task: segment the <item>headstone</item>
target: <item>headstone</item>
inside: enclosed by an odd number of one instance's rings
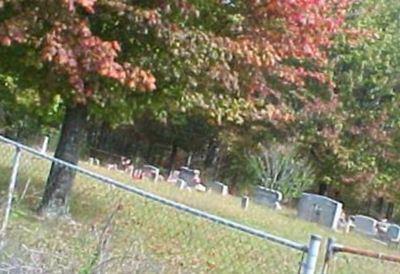
[[[341,216],[343,204],[328,197],[319,195],[307,193],[303,193],[301,198],[298,204],[297,211],[298,209],[297,216],[300,218],[311,222],[315,222],[322,225],[336,230],[338,227],[339,218]]]
[[[212,182],[208,184],[208,187],[213,191],[217,193],[223,195],[221,196],[225,196],[229,194],[228,191],[228,186],[220,182]]]
[[[111,171],[112,170],[118,170],[118,165],[116,164],[107,164],[107,170]]]
[[[378,231],[377,230],[378,221],[375,219],[368,216],[360,215],[354,215],[353,218],[354,226],[354,230],[365,235],[372,236],[376,236]]]
[[[49,137],[47,136],[45,136],[42,146],[41,151],[42,154],[45,154],[47,151],[49,141]]]
[[[280,202],[276,201],[273,206],[272,208],[275,210],[282,210],[282,206],[281,206]]]
[[[187,184],[186,181],[182,180],[183,179],[178,179],[176,185],[180,190],[182,190],[186,188],[187,188]]]
[[[204,185],[200,184],[198,184],[193,188],[196,190],[200,192],[206,192],[207,190],[207,189]]]
[[[179,178],[179,176],[180,172],[176,170],[175,170],[171,172],[167,180],[167,182],[172,183],[176,183]]]
[[[150,165],[144,165],[142,169],[142,178],[149,178],[153,180],[155,182],[157,182],[159,178],[160,171],[157,167]]]
[[[400,226],[395,224],[390,224],[387,231],[387,235],[388,239],[392,242],[400,242]]]
[[[90,157],[89,160],[89,164],[93,166],[100,166],[100,160],[96,159],[98,158]]]
[[[254,202],[264,205],[268,205],[267,206],[272,208],[277,209],[281,208],[280,203],[281,202],[283,197],[281,192],[267,188],[260,186],[258,186],[254,188],[253,194],[253,198]]]
[[[178,178],[183,180],[186,181],[186,182],[189,187],[193,187],[194,186],[198,183],[197,180],[198,180],[200,175],[200,171],[198,170],[194,170],[187,167],[181,167],[180,170]]]
[[[241,200],[241,208],[245,210],[248,208],[249,204],[249,200],[250,200],[248,196],[243,196]]]
[[[123,156],[122,158],[121,156],[121,160],[120,164],[121,170],[122,170],[128,173],[131,173],[131,169],[132,171],[134,167],[133,164],[132,160],[128,158]]]
[[[133,171],[132,178],[135,179],[142,179],[142,173],[143,173],[142,169],[136,169]]]

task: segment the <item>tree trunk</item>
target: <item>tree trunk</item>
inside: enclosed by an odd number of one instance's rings
[[[206,168],[213,166],[216,162],[216,158],[218,157],[218,143],[213,138],[209,143],[206,156],[204,162],[205,169]]]
[[[392,220],[393,216],[394,208],[394,204],[393,202],[389,202],[388,205],[386,213],[386,217],[389,221]]]
[[[324,183],[320,183],[319,185],[319,189],[318,194],[321,195],[326,196],[328,192],[328,185]]]
[[[73,164],[77,164],[79,159],[81,146],[85,142],[87,127],[86,129],[87,107],[86,105],[68,106],[65,114],[61,132],[61,136],[56,149],[55,156],[57,158]],[[39,214],[63,215],[67,213],[67,201],[75,176],[75,171],[59,164],[53,163],[47,181],[44,194],[39,209]]]
[[[177,156],[178,148],[175,142],[172,145],[171,152],[168,163],[168,174],[170,174],[175,167],[175,164]]]
[[[379,197],[378,200],[378,208],[377,208],[379,216],[383,218],[383,217],[385,214],[385,202],[383,197]]]
[[[153,143],[149,143],[148,146],[148,147],[145,158],[147,162],[147,163],[151,163],[152,162],[153,154],[153,147],[154,149]]]

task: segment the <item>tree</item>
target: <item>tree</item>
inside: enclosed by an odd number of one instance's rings
[[[224,119],[244,122],[243,117],[250,115],[271,121],[293,121],[293,98],[303,103],[307,97],[304,88],[309,81],[330,85],[330,80],[326,72],[327,50],[331,45],[333,37],[340,31],[349,2],[341,0],[315,1],[293,1],[289,0],[208,2],[200,1],[123,1],[90,0],[24,1],[0,1],[0,44],[10,47],[9,54],[17,50],[30,57],[20,62],[24,68],[35,66],[34,80],[41,84],[37,92],[49,98],[60,95],[66,108],[60,141],[55,156],[75,164],[78,160],[82,137],[85,133],[87,116],[106,117],[114,122],[127,121],[148,106],[155,111],[161,110],[164,100],[180,106],[190,104],[195,108],[206,110],[220,123]],[[75,176],[72,171],[53,164],[47,183],[40,210],[62,213]],[[158,79],[157,94],[142,96],[137,93],[156,89],[156,78]],[[288,87],[302,92],[287,93]],[[12,66],[6,73],[17,70]]]
[[[395,1],[362,1],[353,6],[347,21],[348,27],[354,30],[339,36],[331,53],[333,79],[336,84],[337,95],[335,101],[331,101],[330,105],[322,104],[320,108],[312,107],[308,113],[307,122],[297,128],[297,132],[302,132],[301,141],[303,145],[303,152],[308,155],[314,161],[317,172],[318,180],[325,185],[330,185],[332,190],[339,190],[351,207],[358,207],[369,199],[382,197],[393,201],[398,193],[398,151],[397,147],[399,115],[398,71],[400,58],[397,46],[400,38],[397,31],[399,24],[398,16],[399,4]]]
[[[38,1],[34,3],[27,1],[9,1],[4,4],[2,15],[3,19],[0,29],[0,43],[5,46],[10,46],[16,43],[24,44],[33,55],[37,66],[44,66],[51,65],[49,69],[43,69],[50,73],[58,73],[60,77],[53,79],[46,79],[49,84],[61,89],[57,91],[47,88],[46,92],[60,92],[67,105],[59,144],[54,157],[76,164],[79,156],[79,149],[84,136],[89,102],[95,91],[100,92],[98,87],[101,81],[100,76],[117,80],[121,84],[142,91],[155,90],[155,79],[152,74],[128,63],[120,63],[116,60],[121,50],[119,42],[113,41],[105,41],[91,32],[88,16],[94,13],[94,5],[96,1],[54,1],[50,3],[46,1]],[[53,163],[50,173],[41,205],[41,210],[63,210],[75,175],[72,171]],[[65,82],[64,78],[70,85],[58,84],[60,82]]]

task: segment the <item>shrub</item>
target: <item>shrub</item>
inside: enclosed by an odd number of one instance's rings
[[[294,148],[287,148],[275,146],[268,149],[263,147],[257,152],[246,151],[243,149],[234,149],[229,152],[227,156],[221,177],[226,181],[242,190],[247,189],[253,185],[261,185],[273,189],[281,191],[286,199],[296,198],[300,196],[302,192],[311,187],[314,183],[315,178],[313,170],[310,164],[304,159],[300,157]]]

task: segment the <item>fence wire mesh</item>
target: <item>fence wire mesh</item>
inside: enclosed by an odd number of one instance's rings
[[[99,180],[78,172],[68,204],[70,216],[60,219],[41,219],[34,213],[40,203],[52,162],[22,150],[21,159],[13,202],[13,208],[5,239],[0,247],[0,272],[11,273],[299,273],[304,254],[300,251],[281,246],[250,234],[234,230],[228,227],[143,197],[106,184]],[[162,196],[183,202],[191,201],[192,206],[200,203],[194,194],[163,182],[134,182],[126,174],[81,162],[81,166],[127,184],[136,185],[143,189],[152,190]],[[16,148],[0,141],[0,173],[1,209],[6,206],[3,197],[7,196],[9,180]],[[221,203],[221,212],[225,211],[223,199],[212,194],[204,194],[205,208],[213,203]]]

